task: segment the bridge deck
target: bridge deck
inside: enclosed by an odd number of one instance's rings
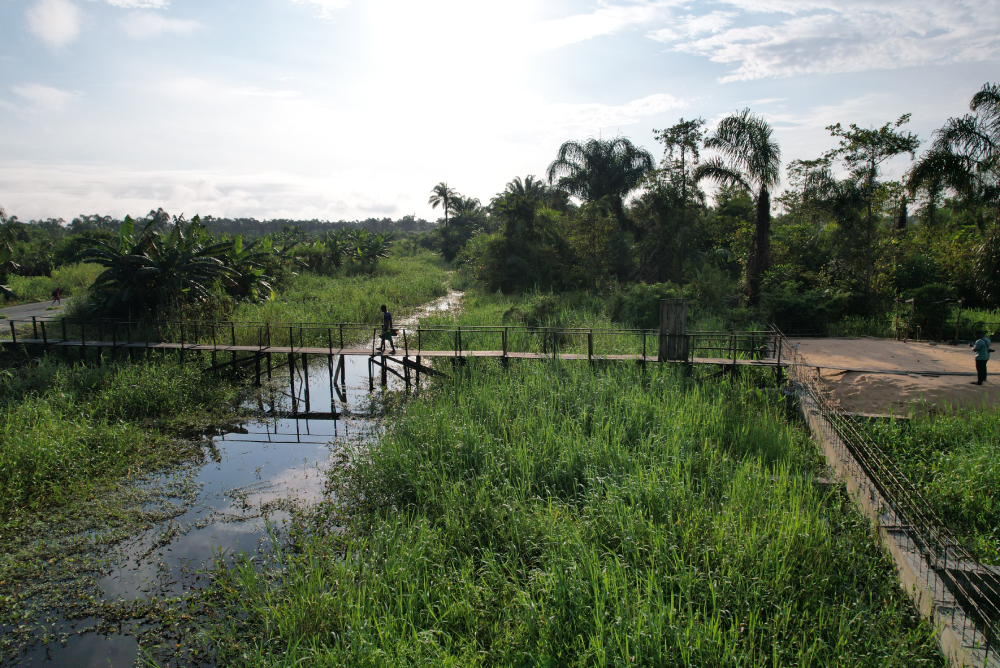
[[[101,340],[86,341],[49,339],[50,340],[17,338],[19,344],[55,347],[169,350],[289,354],[366,356],[372,357],[372,348],[337,348],[301,346],[268,346],[212,344],[184,344],[173,342],[117,342]],[[658,362],[658,355],[627,354],[595,355],[589,356],[585,353],[562,353],[506,352],[499,350],[480,351],[430,350],[405,350],[398,346],[396,355],[385,353],[384,357],[395,359],[406,355],[410,357],[439,358],[462,357],[523,359],[551,359],[557,357],[562,360],[635,361]],[[689,361],[695,364],[772,367],[787,367],[788,363],[770,359],[694,358]],[[13,343],[9,338],[0,341],[3,345]],[[374,356],[382,357],[377,351]]]

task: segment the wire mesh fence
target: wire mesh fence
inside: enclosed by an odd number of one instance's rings
[[[923,495],[863,429],[859,417],[850,415],[831,399],[819,380],[816,369],[806,365],[797,351],[789,356],[789,377],[805,391],[805,399],[822,417],[823,435],[836,452],[847,471],[858,484],[859,493],[867,494],[876,511],[878,528],[890,535],[912,558],[913,571],[932,600],[938,615],[944,615],[967,655],[979,666],[1000,667],[1000,568],[980,564],[948,528]]]

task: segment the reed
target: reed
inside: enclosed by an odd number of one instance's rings
[[[67,503],[95,484],[118,477],[130,471],[153,470],[168,463],[175,453],[168,446],[177,423],[189,424],[227,411],[237,392],[225,382],[205,378],[198,370],[169,362],[159,363],[110,364],[100,367],[66,364],[49,356],[16,368],[3,370],[4,382],[0,388],[0,518],[25,510]]]
[[[911,419],[871,422],[865,425],[877,442],[897,463],[908,477],[917,484],[932,507],[972,553],[984,563],[1000,565],[1000,410],[995,408],[978,411],[968,410],[952,414],[916,415]]]
[[[351,465],[331,473],[331,496],[300,529],[277,570],[263,571],[251,560],[218,572],[213,588],[224,624],[211,631],[222,664],[252,666],[468,666],[713,665],[886,666],[943,665],[930,627],[919,620],[877,541],[840,492],[820,484],[817,451],[776,394],[737,384],[697,384],[656,365],[642,369],[624,365],[603,371],[556,361],[511,366],[505,371],[492,361],[470,361],[471,374],[458,374],[393,417],[379,443],[352,452]]]

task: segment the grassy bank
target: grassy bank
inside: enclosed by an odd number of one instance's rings
[[[52,271],[52,277],[40,276],[28,277],[10,276],[8,286],[18,295],[19,299],[0,304],[0,311],[5,306],[51,300],[51,294],[58,287],[61,291],[63,297],[73,296],[85,292],[104,269],[98,265],[81,263],[61,267]]]
[[[221,574],[213,589],[229,626],[215,632],[226,665],[402,666],[793,665],[894,666],[943,665],[928,626],[920,622],[871,532],[840,494],[814,482],[819,466],[815,449],[775,395],[736,385],[699,385],[659,368],[618,367],[604,371],[556,363],[513,365],[507,373],[485,363],[474,372],[441,384],[429,397],[408,404],[377,445],[354,453],[352,466],[332,473],[333,500],[319,507],[312,523],[285,556],[284,569],[262,574],[250,563]]]
[[[104,633],[114,633],[120,621],[144,619],[146,624],[157,621],[146,610],[157,601],[140,604],[106,600],[98,581],[109,572],[109,550],[139,532],[178,515],[198,491],[192,474],[207,455],[202,441],[186,439],[207,426],[231,422],[237,415],[237,392],[230,381],[205,377],[192,366],[182,367],[172,361],[88,366],[67,363],[51,356],[33,359],[7,352],[0,355],[0,627],[0,665],[12,660],[38,640],[54,642],[69,635],[63,627],[58,634],[52,622],[59,618],[77,620]]]
[[[86,495],[88,489],[130,472],[153,470],[173,460],[176,454],[169,442],[189,425],[230,418],[236,393],[231,383],[205,378],[198,369],[169,362],[96,366],[70,365],[51,357],[30,360],[20,359],[1,370],[5,381],[0,387],[0,519],[25,511],[66,503]]]
[[[985,563],[1000,565],[1000,410],[973,411],[969,410],[956,415],[919,415],[910,420],[883,421],[868,423],[867,428],[879,444],[897,463],[911,480],[916,483],[937,513],[971,551]]]
[[[615,305],[615,296],[603,297],[584,292],[556,294],[548,293],[531,293],[509,296],[473,288],[465,292],[460,311],[421,318],[421,327],[490,327],[495,331],[478,332],[471,330],[462,332],[463,349],[500,350],[502,345],[501,329],[506,325],[516,329],[507,333],[508,350],[520,352],[552,352],[553,341],[559,353],[588,353],[588,333],[546,333],[517,331],[524,328],[575,328],[592,331],[593,352],[597,355],[620,354],[657,354],[657,329],[646,327],[646,336],[642,334],[634,320],[619,321],[612,318],[610,313],[622,310]],[[703,313],[698,320],[689,320],[688,329],[692,331],[721,330],[732,324],[713,314]],[[421,334],[424,348],[448,349],[454,347],[454,334],[425,332]],[[649,299],[646,311],[655,311],[658,322],[659,302],[655,296]],[[759,329],[758,325],[743,322],[742,329]],[[646,323],[651,316],[646,312],[641,320]],[[618,330],[614,334],[600,330]]]
[[[393,256],[380,262],[374,274],[361,274],[330,277],[304,273],[294,277],[281,290],[276,299],[258,304],[242,304],[236,308],[234,318],[239,321],[306,322],[335,323],[343,322],[364,323],[381,323],[380,304],[387,304],[396,318],[400,317],[429,301],[446,294],[448,277],[445,263],[436,255],[426,252],[412,256]]]

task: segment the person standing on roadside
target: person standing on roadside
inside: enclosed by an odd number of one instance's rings
[[[380,353],[384,353],[386,341],[388,341],[392,348],[391,354],[396,354],[394,343],[392,338],[394,334],[392,317],[386,306],[383,303],[380,308],[383,315],[383,324],[381,336],[381,342]]]
[[[977,339],[973,345],[975,357],[978,380],[974,384],[981,385],[986,381],[987,375],[987,363],[990,358],[990,351],[991,341],[986,336],[983,331],[976,331],[975,335]]]

